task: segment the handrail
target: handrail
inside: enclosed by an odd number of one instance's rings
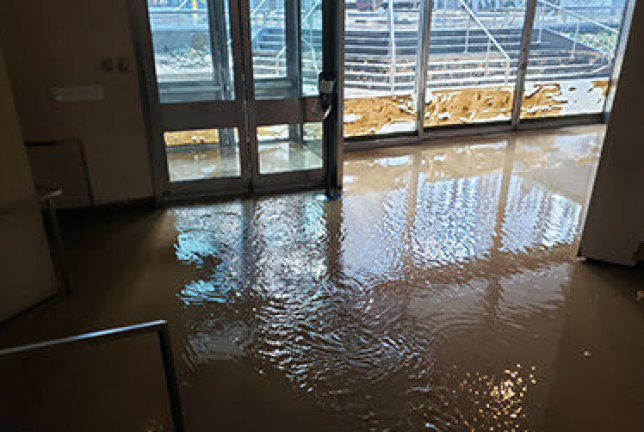
[[[275,59],[276,72],[279,73],[280,61],[281,57],[285,54],[287,48],[286,43],[285,44],[280,50],[276,56]]]
[[[165,7],[160,7],[154,6],[156,7],[150,7],[148,11],[149,14],[162,14],[181,15],[208,14],[208,9],[204,8],[194,9],[177,9]]]
[[[318,65],[317,58],[317,53],[314,46],[313,41],[314,36],[313,31],[312,25],[309,29],[309,37],[308,41],[305,37],[302,37],[303,42],[307,45],[311,54],[311,60],[317,76],[320,72]],[[322,3],[322,0],[317,0],[311,7],[302,19],[299,27],[304,28],[305,24],[314,16],[313,14]]]
[[[395,17],[394,4],[393,0],[388,0],[387,16],[389,33],[389,57],[390,61],[389,68],[389,81],[391,94],[395,95],[396,85],[395,79],[396,75],[397,58],[395,28]]]
[[[251,12],[250,15],[251,18],[255,16],[256,14],[266,2],[266,0],[261,0]]]
[[[561,6],[557,5],[545,0],[537,0],[537,4],[541,3],[546,6],[572,17],[576,20],[574,33],[571,38],[572,42],[570,57],[574,58],[576,53],[578,42],[584,42],[578,40],[582,22],[592,24],[598,27],[616,35],[619,35],[619,31],[591,18],[569,10]],[[545,25],[544,24],[546,7],[539,12],[540,26],[538,34],[538,41],[541,42]],[[611,56],[611,53],[599,47],[593,47],[602,54],[602,59]]]
[[[45,352],[51,352],[63,348],[74,346],[90,344],[102,344],[152,332],[156,332],[158,337],[166,382],[166,387],[171,408],[173,425],[176,432],[185,432],[185,426],[182,412],[176,375],[176,370],[173,357],[168,322],[164,320],[160,320],[145,323],[98,331],[15,347],[0,349],[0,357],[16,357]]]
[[[267,0],[261,0],[256,6],[250,13],[250,20],[252,26],[252,21],[253,19],[262,7],[266,1]],[[255,42],[255,41],[259,35],[261,29],[256,29],[251,35],[251,44],[254,48]]]
[[[459,1],[468,14],[484,32],[490,41],[497,49],[503,56],[506,60],[510,60],[510,58],[506,51],[501,46],[496,39],[489,31],[476,15],[471,9],[465,2],[464,0],[459,0]]]
[[[537,0],[537,3],[541,3],[547,6],[565,13],[575,18],[583,20],[590,23],[594,24],[603,29],[618,35],[619,31],[604,24],[594,19],[580,14],[570,10],[564,7],[555,4],[545,0]]]
[[[488,41],[486,54],[484,74],[487,76],[489,68],[490,54],[491,45],[494,45],[495,47],[505,59],[505,74],[504,80],[506,85],[508,83],[511,66],[511,59],[507,53],[472,10],[466,3],[464,0],[459,0],[461,6],[465,9],[469,16],[481,29],[487,37]],[[468,18],[467,23],[467,30],[465,44],[465,52],[467,52],[469,41],[469,25],[470,21]]]
[[[209,12],[208,8],[188,9],[183,9],[182,6],[185,5],[185,1],[180,7],[171,7],[155,6],[149,8],[149,13],[154,14],[188,14],[199,13],[204,14]],[[255,16],[266,2],[268,0],[261,0],[253,9],[250,13],[251,18]]]
[[[307,12],[302,19],[300,23],[300,29],[312,16],[315,11],[321,4],[323,0],[317,0],[310,8]],[[307,41],[304,37],[303,39],[304,43],[308,46],[310,51],[312,55],[312,60],[317,73],[319,73],[317,66],[316,55],[315,49],[311,41]],[[276,72],[279,72],[280,62],[281,57],[286,53],[287,45],[286,47],[286,43],[280,50],[277,54],[274,60],[275,64]],[[311,33],[311,39],[312,37],[312,31]]]
[[[322,1],[323,0],[317,0],[312,6],[302,19],[302,23],[304,23],[308,21],[319,5],[321,5]]]

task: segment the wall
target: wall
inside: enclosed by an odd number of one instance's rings
[[[0,279],[0,322],[46,298],[53,293],[56,287],[55,275],[38,205],[34,198],[35,191],[7,76],[3,54],[0,46]]]
[[[634,256],[644,238],[644,135],[642,131],[642,119],[644,119],[644,79],[644,58],[641,53],[644,42],[644,2],[636,2],[630,32],[622,65],[621,73],[613,104],[600,162],[590,203],[580,249],[580,254],[586,257],[618,264],[633,265],[636,261]]]
[[[148,154],[127,5],[126,0],[31,0],[27,3],[16,1],[3,3],[0,19],[0,40],[3,44],[25,141],[50,141],[68,139],[81,139],[85,148],[92,190],[97,204],[152,196]],[[92,102],[55,103],[50,96],[50,88],[57,86],[72,86],[100,84],[104,87],[105,101]],[[127,57],[131,69],[130,73],[106,72],[101,68],[104,58]]]

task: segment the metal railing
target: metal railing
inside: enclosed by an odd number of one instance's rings
[[[153,7],[150,7],[148,11],[151,21],[153,17],[160,17],[155,19],[157,22],[161,17],[166,16],[163,23],[167,26],[173,23],[176,26],[191,26],[194,28],[205,28],[208,24],[208,9],[204,8],[192,9],[179,9],[172,7],[162,7],[157,6]],[[159,21],[158,25],[162,25]],[[151,24],[155,24],[153,21]]]
[[[546,26],[546,16],[548,10],[554,11],[559,16],[560,20],[558,24],[564,25],[569,24],[569,19],[574,20],[574,30],[569,37],[572,41],[571,58],[575,57],[578,43],[584,43],[580,38],[581,24],[589,24],[607,32],[613,35],[617,38],[619,34],[618,30],[604,24],[594,19],[545,0],[537,0],[537,17],[535,17],[535,22],[539,22],[538,40],[539,44],[542,40],[543,31]],[[613,55],[600,47],[592,47],[603,53],[602,54],[604,57]]]
[[[306,37],[302,37],[303,42],[306,44],[311,54],[311,60],[315,70],[316,77],[321,73],[317,60],[317,50],[315,49],[314,34],[314,26],[311,21],[315,15],[314,14],[315,11],[322,7],[322,0],[316,0],[302,19],[301,26],[302,29],[308,29],[308,40]],[[320,31],[323,29],[320,25]],[[310,25],[307,28],[307,24],[312,24]]]
[[[309,29],[309,41],[302,37],[302,41],[305,43],[311,54],[311,58],[317,75],[320,71],[317,62],[317,54],[313,42],[313,26],[311,25]],[[311,20],[314,15],[313,14],[322,4],[322,0],[316,0],[316,1],[303,16],[300,25],[301,28],[305,28],[305,25]],[[282,57],[286,54],[287,47],[285,42],[285,44],[277,54],[274,60],[275,64],[275,72],[279,75]]]
[[[464,45],[464,53],[467,53],[469,49],[470,37],[470,22],[474,21],[487,37],[485,61],[484,76],[487,76],[489,71],[489,66],[491,55],[490,56],[492,45],[500,53],[505,60],[504,84],[507,85],[511,68],[511,60],[508,54],[467,4],[464,0],[459,0],[461,6],[467,13],[469,18],[466,24],[466,33]]]
[[[388,0],[387,17],[389,32],[389,58],[390,56],[389,74],[390,90],[392,95],[395,94],[396,88],[395,81],[396,75],[397,57],[396,50],[395,21],[394,0]]]
[[[257,15],[260,11],[266,2],[268,0],[261,0],[252,10],[250,13],[250,18],[251,22],[255,19]],[[256,41],[259,36],[261,32],[261,27],[258,27],[252,32],[251,37],[251,45],[255,50],[256,46]]]
[[[151,16],[156,15],[170,15],[178,17],[177,25],[182,16],[207,16],[210,11],[206,8],[191,9],[187,7],[182,7],[186,5],[185,3],[178,7],[161,7],[157,6],[149,8],[149,13]],[[250,11],[250,20],[257,19],[257,15],[265,9],[264,6],[267,2],[267,0],[262,0]],[[254,30],[251,36],[251,43],[254,47],[257,38],[261,32],[261,27]],[[231,39],[227,38],[227,43],[230,49]],[[207,21],[204,21],[203,25],[207,25]]]
[[[93,332],[15,347],[0,349],[0,358],[16,357],[53,352],[69,347],[92,344],[103,344],[154,332],[158,337],[171,413],[175,432],[185,432],[185,428],[178,388],[176,369],[173,357],[168,322],[163,320],[133,325]]]

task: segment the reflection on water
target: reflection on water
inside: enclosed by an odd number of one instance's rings
[[[600,134],[565,134],[492,140],[482,143],[389,150],[351,155],[345,165],[346,193],[340,202],[324,202],[304,194],[173,209],[177,231],[176,259],[199,270],[200,278],[189,282],[176,294],[183,305],[187,333],[183,356],[191,372],[184,377],[193,386],[199,384],[203,371],[229,361],[265,379],[261,391],[268,398],[280,399],[278,379],[286,379],[291,391],[315,401],[322,410],[352,430],[405,431],[436,430],[543,430],[546,371],[556,354],[552,338],[561,329],[567,282],[572,271],[583,205],[599,151]],[[212,408],[216,411],[218,395],[213,389]]]

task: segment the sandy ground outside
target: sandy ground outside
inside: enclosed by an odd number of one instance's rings
[[[438,90],[428,90],[424,123],[425,127],[430,127],[509,120],[513,101],[514,86],[499,86],[497,87]],[[601,112],[609,86],[608,79],[572,81],[561,83],[527,83],[522,108],[521,118],[537,118],[597,112]],[[397,128],[412,128],[416,118],[415,105],[411,96],[378,96],[380,97],[345,99],[345,137],[382,134]]]

